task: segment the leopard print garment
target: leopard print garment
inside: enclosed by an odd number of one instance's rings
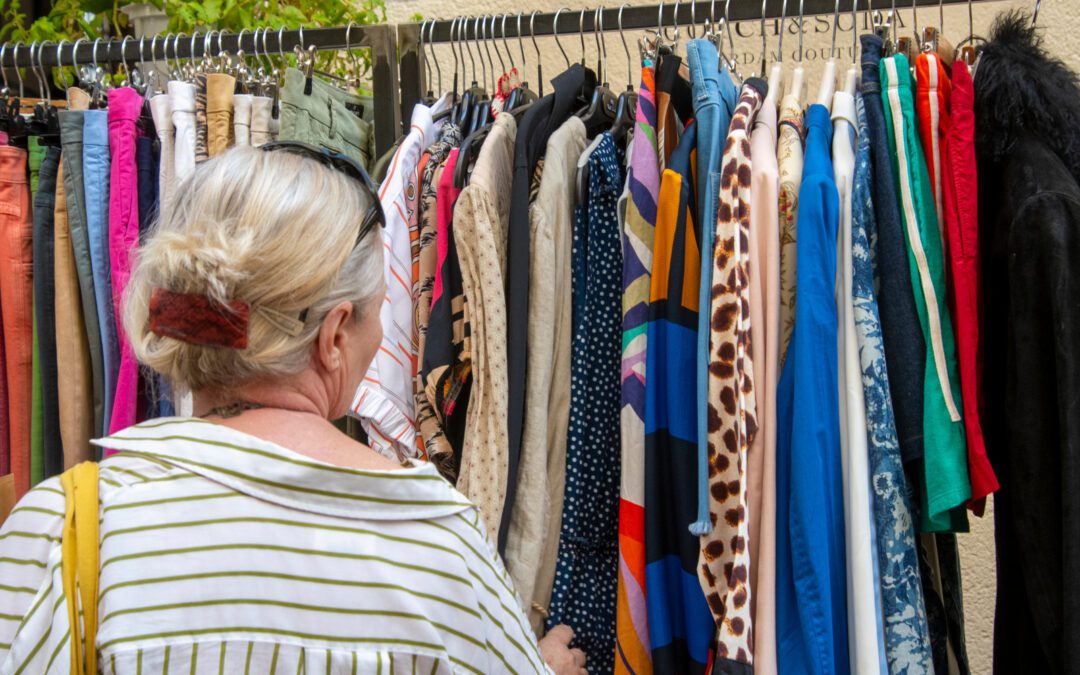
[[[711,532],[702,536],[699,560],[699,578],[718,629],[716,656],[751,664],[753,653],[749,575],[750,563],[746,479],[747,451],[757,430],[750,336],[749,297],[750,260],[749,243],[751,164],[749,134],[763,99],[764,83],[752,80],[744,86],[733,116],[723,155],[715,244],[712,294],[708,410],[709,475]]]

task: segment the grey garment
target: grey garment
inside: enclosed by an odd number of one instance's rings
[[[373,126],[359,116],[363,103],[362,99],[316,78],[308,82],[303,73],[290,67],[285,74],[285,85],[281,92],[280,107],[280,126],[279,139],[303,142],[345,155],[359,162],[366,168],[372,164]]]
[[[90,251],[90,241],[86,221],[86,210],[83,177],[83,139],[84,111],[59,111],[62,149],[63,178],[72,245],[77,268],[84,322],[90,354],[93,384],[94,426],[94,437],[104,436],[104,368]]]
[[[524,422],[517,488],[512,507],[505,554],[506,564],[535,631],[540,634],[554,583],[566,473],[567,428],[570,410],[571,318],[571,261],[577,165],[586,145],[586,127],[579,117],[571,117],[552,134],[547,144],[543,168],[535,197],[530,206],[530,285],[531,291],[528,316],[528,343]]]

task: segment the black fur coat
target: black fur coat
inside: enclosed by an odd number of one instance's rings
[[[1002,487],[995,497],[998,584],[994,658],[995,673],[1080,673],[1080,187],[1080,85],[1076,75],[1046,53],[1028,15],[1012,12],[999,17],[977,67],[975,79],[976,146],[978,161],[983,302],[982,321],[985,406],[982,417],[987,449]]]

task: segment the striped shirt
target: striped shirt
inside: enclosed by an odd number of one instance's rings
[[[380,347],[354,397],[350,414],[360,419],[373,449],[392,459],[422,457],[422,438],[418,444],[414,388],[418,362],[414,307],[420,291],[417,285],[418,267],[413,264],[418,253],[417,206],[420,158],[424,150],[437,140],[438,127],[432,117],[449,103],[445,97],[431,107],[419,103],[414,107],[410,129],[390,162],[388,173],[378,192],[386,223],[380,232],[384,249],[383,261],[386,292],[380,311],[383,337]]]
[[[419,462],[397,471],[361,471],[318,462],[244,433],[201,420],[169,418],[134,426],[98,443],[124,452],[101,463],[101,563],[98,647],[103,673],[548,673],[508,577],[474,506],[439,476],[433,465]],[[0,530],[0,675],[70,672],[70,632],[60,573],[64,496],[56,477],[30,491]]]

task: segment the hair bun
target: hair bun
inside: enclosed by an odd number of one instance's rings
[[[173,231],[160,233],[159,237],[166,268],[163,278],[188,280],[190,287],[173,289],[178,292],[205,294],[223,304],[240,298],[235,297],[237,289],[250,274],[247,263],[247,253],[251,249],[252,239],[250,235],[232,236],[227,243],[224,237],[203,233],[196,235]]]

